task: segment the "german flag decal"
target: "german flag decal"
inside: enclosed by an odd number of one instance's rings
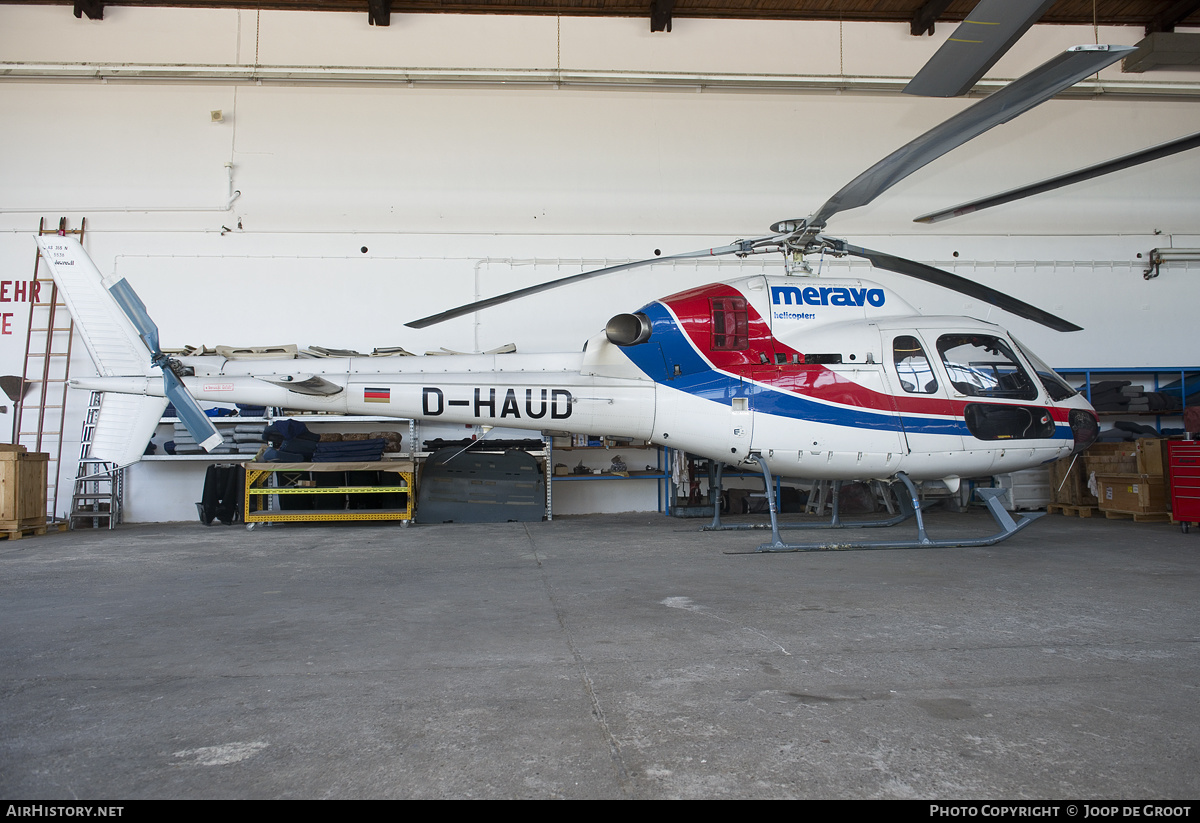
[[[363,397],[365,403],[390,403],[390,395],[391,389],[388,387],[364,387],[364,393]]]

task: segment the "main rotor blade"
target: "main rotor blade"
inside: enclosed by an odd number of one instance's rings
[[[1114,62],[1134,48],[1126,46],[1075,46],[925,133],[886,157],[861,174],[829,199],[810,219],[810,225],[820,228],[836,213],[868,204],[885,191],[906,177],[955,148],[1049,99],[1057,93]]]
[[[1042,181],[915,218],[914,222],[931,224],[1042,193],[1091,179],[1165,157],[1200,146],[1200,132],[1120,157]]]
[[[407,327],[420,329],[518,299],[581,281],[634,268],[668,261],[718,256],[741,252],[747,252],[755,245],[775,238],[761,238],[751,241],[741,241],[726,246],[667,256],[658,257],[621,264],[565,277],[473,302],[407,323]]]
[[[1056,0],[982,0],[977,5],[903,90],[906,94],[934,97],[954,97],[966,93],[1053,4]]]
[[[1039,323],[1057,331],[1080,331],[1081,327],[1013,297],[970,280],[919,262],[860,247],[844,244],[843,248],[848,254],[867,259],[873,266],[905,275],[955,291],[990,304],[1018,316]]]
[[[216,428],[176,375],[168,368],[163,368],[164,392],[174,405],[178,416],[197,443],[208,452],[222,443],[223,439]]]

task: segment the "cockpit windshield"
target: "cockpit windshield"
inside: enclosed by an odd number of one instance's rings
[[[1078,394],[1077,390],[1069,385],[1065,380],[1033,353],[1030,349],[1014,337],[1013,341],[1021,352],[1034,368],[1040,381],[1053,401],[1061,401]]]
[[[953,333],[939,336],[936,346],[956,393],[968,396],[1029,400],[1038,398],[1038,390],[1005,342],[994,335]]]

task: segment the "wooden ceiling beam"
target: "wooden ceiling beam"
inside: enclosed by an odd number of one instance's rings
[[[646,17],[649,13],[653,31],[669,31],[674,15],[687,18],[821,20],[867,22],[909,22],[912,35],[933,34],[936,21],[961,21],[966,0],[914,0],[882,2],[863,0],[705,0],[690,4],[673,0],[605,0],[406,0],[401,7],[390,0],[368,0],[369,19],[373,25],[387,25],[392,8],[406,13],[513,14]],[[0,4],[73,6],[76,16],[102,20],[104,6],[272,9],[294,11],[362,12],[363,0],[0,0]],[[1200,15],[1200,0],[1109,0],[1099,4],[1099,24],[1144,26],[1147,32],[1168,31]],[[1060,0],[1041,18],[1045,24],[1090,25],[1093,20],[1092,0]]]
[[[1145,32],[1147,35],[1157,32],[1174,32],[1174,27],[1200,8],[1200,0],[1177,0],[1150,21],[1146,26]]]

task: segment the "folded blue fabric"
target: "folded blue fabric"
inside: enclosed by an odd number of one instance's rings
[[[309,462],[303,456],[295,453],[278,450],[274,448],[267,448],[264,452],[262,458],[262,462],[279,462],[290,463]]]
[[[380,438],[359,441],[324,441],[318,444],[312,462],[371,462],[380,460],[387,440]]]
[[[312,434],[303,422],[287,419],[273,421],[264,431],[264,439],[269,439],[273,436],[283,440],[306,439],[315,441],[319,439],[318,435]]]
[[[285,440],[279,448],[280,451],[295,453],[307,457],[311,457],[316,450],[318,445],[316,441],[300,438]]]

